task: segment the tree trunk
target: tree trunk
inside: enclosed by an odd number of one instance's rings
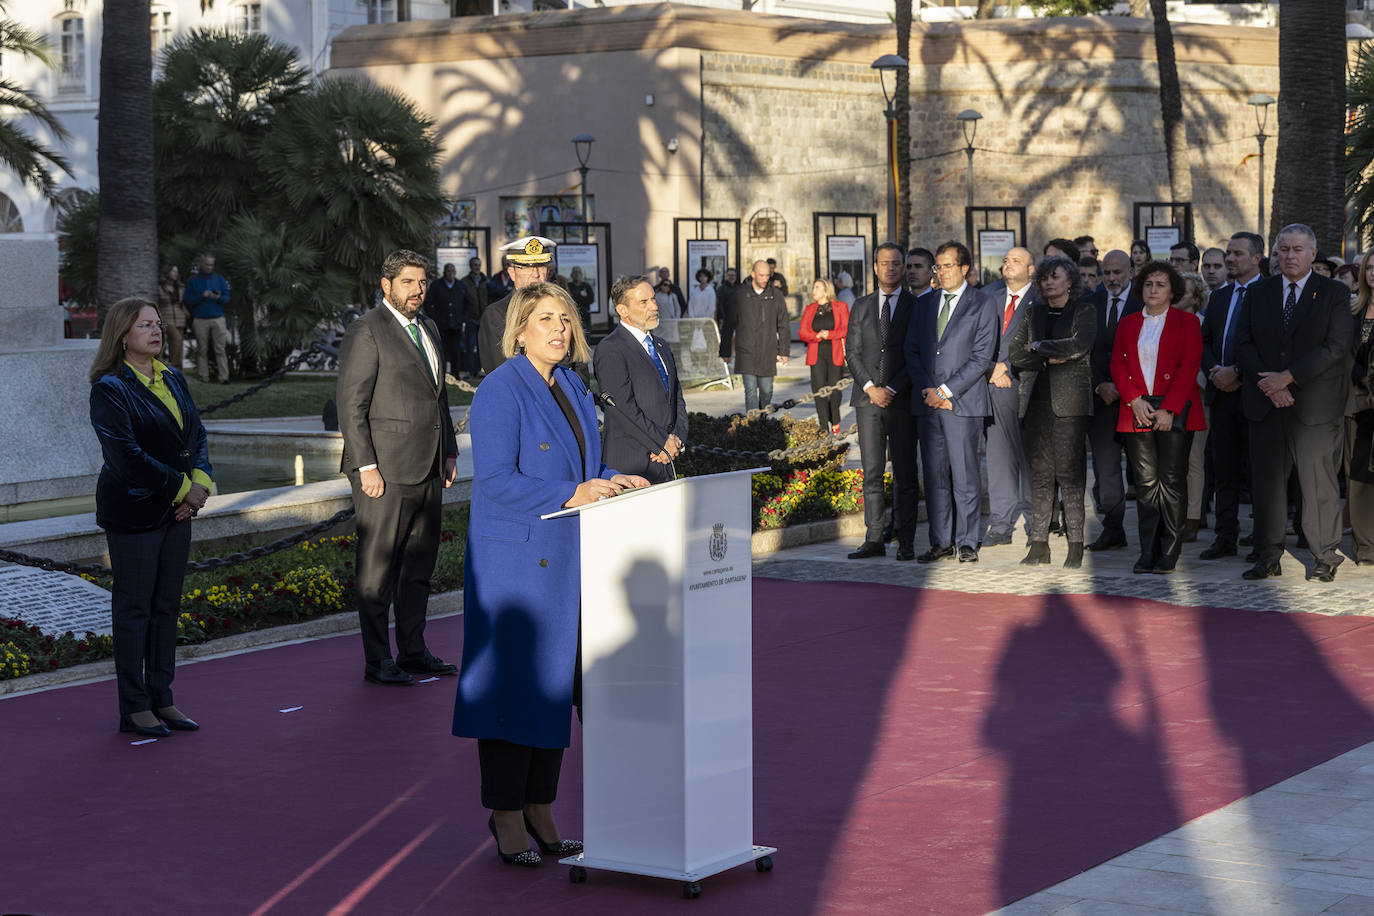
[[[138,295],[156,301],[157,248],[153,150],[151,57],[148,51],[147,23],[150,17],[150,0],[106,0],[104,7],[100,76],[98,139],[98,175],[100,190],[97,301],[101,324],[109,306],[123,297]]]
[[[1173,38],[1165,0],[1149,0],[1153,18],[1160,87],[1160,99],[1170,185],[1171,200],[1176,203],[1191,202],[1192,194],[1189,151],[1186,127],[1183,117],[1180,85],[1174,49]],[[1192,238],[1192,226],[1180,227],[1186,238]]]
[[[1344,5],[1323,0],[1284,0],[1279,9],[1279,63],[1281,91],[1277,97],[1277,145],[1270,227],[1270,242],[1281,227],[1296,222],[1305,223],[1315,230],[1320,250],[1335,253],[1341,249],[1344,199],[1345,14]]]
[[[995,15],[997,0],[978,0],[975,15],[975,19],[993,19]]]
[[[911,195],[910,191],[911,151],[909,73],[909,68],[897,71],[894,106],[898,116],[896,141],[897,199],[897,214],[896,219],[897,243],[905,249],[909,244],[911,225]],[[897,54],[909,61],[912,20],[912,0],[896,0],[895,16],[897,36]]]

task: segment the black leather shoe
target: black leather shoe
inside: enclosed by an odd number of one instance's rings
[[[933,547],[916,557],[917,562],[924,564],[947,559],[953,559],[955,555],[954,547],[952,545],[944,547]]]
[[[421,659],[403,659],[398,662],[398,667],[404,671],[416,675],[443,676],[456,676],[458,669],[456,665],[445,662],[427,651]]]
[[[1155,562],[1152,558],[1140,557],[1133,566],[1132,570],[1134,574],[1142,574],[1154,572]]]
[[[1032,541],[1029,545],[1029,550],[1026,556],[1020,561],[1021,565],[1035,565],[1048,564],[1051,560],[1051,555],[1047,541],[1042,541],[1038,542]]]
[[[505,864],[532,867],[539,865],[542,860],[538,853],[528,848],[520,852],[508,854],[501,851],[498,833],[496,828],[493,814],[489,818],[488,827],[496,843],[498,857]]]
[[[1001,534],[989,533],[984,538],[982,542],[982,546],[996,546],[1009,545],[1013,542],[1010,534]]]
[[[901,544],[898,548],[895,557],[897,561],[907,562],[915,559],[914,545],[910,544]]]
[[[1103,531],[1096,540],[1087,546],[1087,549],[1091,551],[1102,551],[1120,548],[1128,545],[1124,534],[1111,533]]]
[[[979,561],[978,551],[974,548],[966,546],[960,546],[958,553],[958,559],[960,563],[975,563]]]
[[[1213,560],[1237,555],[1238,551],[1235,543],[1227,541],[1216,540],[1212,545],[1205,549],[1199,554],[1199,558],[1203,560]]]
[[[1335,567],[1322,561],[1317,561],[1313,569],[1307,572],[1306,579],[1310,581],[1314,580],[1326,583],[1333,582],[1335,574]]]
[[[160,720],[169,729],[181,731],[197,731],[200,727],[198,723],[188,717],[183,716],[180,718],[170,718],[160,715],[158,716]]]
[[[1155,574],[1173,574],[1176,570],[1177,558],[1169,556],[1165,556],[1156,561],[1152,570]]]
[[[1242,577],[1247,580],[1260,580],[1269,577],[1276,577],[1281,576],[1281,569],[1279,561],[1275,561],[1271,563],[1257,562],[1249,569],[1242,574]]]
[[[161,722],[154,726],[142,726],[135,723],[127,716],[121,716],[118,730],[122,733],[134,733],[144,737],[159,738],[170,736],[170,732],[166,725]]]
[[[390,658],[375,666],[365,666],[364,680],[374,683],[390,686],[413,686],[415,682],[414,678],[400,667]]]
[[[533,837],[540,850],[547,854],[565,856],[583,851],[584,845],[581,841],[562,839],[555,843],[547,843],[541,838],[527,814],[525,814],[524,819],[527,832]]]
[[[1074,569],[1081,568],[1084,552],[1084,545],[1080,542],[1069,542],[1067,555],[1063,564],[1063,568]]]
[[[885,548],[883,543],[866,541],[862,544],[860,548],[852,552],[847,555],[849,559],[862,559],[883,556],[885,555]]]

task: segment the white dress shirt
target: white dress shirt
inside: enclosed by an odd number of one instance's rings
[[[1166,309],[1156,317],[1142,311],[1143,320],[1137,343],[1137,354],[1141,367],[1144,384],[1148,394],[1155,395],[1153,388],[1157,365],[1160,338],[1170,309]]]

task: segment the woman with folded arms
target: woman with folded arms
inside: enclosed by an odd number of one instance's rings
[[[1198,380],[1202,348],[1201,327],[1195,316],[1171,306],[1186,294],[1185,280],[1172,265],[1153,260],[1137,273],[1132,287],[1144,300],[1144,310],[1124,316],[1118,326],[1109,369],[1120,396],[1117,431],[1123,435],[1136,487],[1140,556],[1133,569],[1137,573],[1173,573],[1184,541],[1187,506],[1186,480],[1192,432],[1206,429]]]
[[[110,306],[91,371],[90,418],[105,460],[96,485],[96,522],[105,530],[113,577],[112,603],[114,656],[121,731],[148,737],[166,737],[171,730],[194,731],[200,726],[174,706],[172,690],[181,595],[191,539],[191,518],[205,505],[211,483],[207,437],[183,374],[159,362],[164,331],[156,304],[140,298],[126,298]]]

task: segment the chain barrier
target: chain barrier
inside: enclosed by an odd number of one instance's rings
[[[837,437],[784,449],[749,451],[697,444],[685,445],[685,452],[700,452],[720,457],[733,458],[749,461],[771,460],[776,461],[812,457],[840,452],[848,447],[839,441],[855,433],[858,425],[854,425]],[[790,398],[778,403],[732,415],[751,419],[794,408],[841,391],[853,384],[853,379],[847,377],[800,398]]]
[[[220,402],[197,408],[201,415],[212,413],[220,409],[242,401],[248,397],[268,387],[318,354],[337,356],[337,351],[331,352],[332,348],[316,340],[305,350],[288,360],[283,366],[260,382]]]

